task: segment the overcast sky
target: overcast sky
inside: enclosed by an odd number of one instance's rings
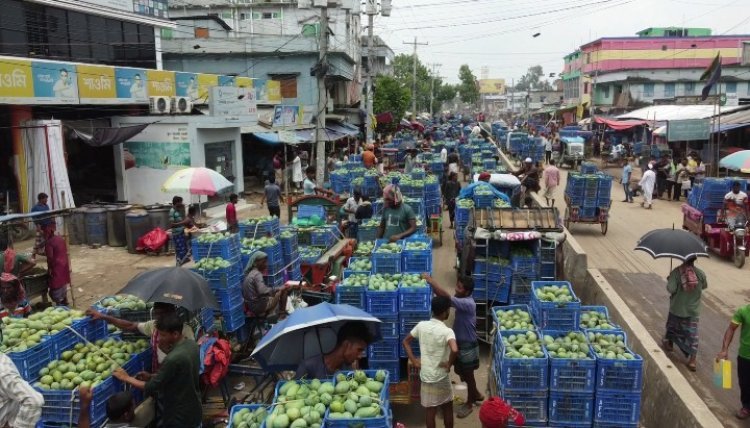
[[[439,74],[452,83],[456,83],[460,64],[468,63],[477,78],[481,78],[481,69],[487,66],[489,78],[504,78],[508,84],[523,75],[529,66],[541,65],[546,74],[561,72],[563,65],[562,57],[587,42],[606,36],[634,36],[636,32],[649,27],[683,26],[712,28],[714,34],[750,34],[750,0],[393,0],[393,10],[390,17],[376,16],[375,21],[375,33],[381,36],[396,54],[412,52],[413,47],[402,42],[412,42],[416,36],[419,43],[428,42],[428,46],[418,46],[419,59],[425,64],[440,63]]]

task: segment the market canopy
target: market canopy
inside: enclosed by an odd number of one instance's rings
[[[642,108],[617,116],[618,120],[631,119],[664,122],[674,120],[703,119],[713,117],[716,113],[716,109],[714,105],[657,105]],[[747,108],[747,106],[725,106],[721,108],[722,113],[727,113]]]
[[[80,139],[90,146],[101,147],[112,146],[126,142],[141,132],[151,124],[146,123],[137,125],[113,128],[109,127],[99,128],[95,128],[92,134],[88,134],[75,128],[71,128]]]
[[[624,120],[608,119],[600,117],[596,117],[595,122],[599,124],[603,124],[615,130],[624,130],[632,128],[638,126],[642,126],[648,123],[644,120]]]

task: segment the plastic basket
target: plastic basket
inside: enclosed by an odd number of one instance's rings
[[[366,311],[367,306],[366,299],[366,293],[364,287],[342,287],[340,286],[336,288],[335,299],[336,304],[347,304]]]
[[[482,194],[477,196],[476,192],[473,196],[473,200],[476,208],[491,208],[494,206],[494,202],[497,197],[494,193],[486,195]]]
[[[213,243],[204,243],[198,242],[198,239],[191,239],[192,256],[195,261],[199,261],[204,258],[215,257],[220,257],[226,260],[238,259],[240,254],[237,240],[229,237]]]
[[[46,336],[43,340],[47,340],[51,342],[52,346],[52,356],[59,355],[64,351],[71,348],[82,340],[79,336],[88,337],[88,327],[90,318],[86,316],[86,318],[78,320],[72,322],[70,326],[78,335],[66,328],[52,335]]]
[[[593,394],[584,393],[584,394],[554,392],[550,392],[549,401],[549,424],[584,424],[584,426],[590,426],[593,418],[593,410],[594,398]]]
[[[432,273],[432,254],[428,255],[418,255],[408,256],[404,255],[402,262],[403,266],[403,270],[409,272],[425,272]]]
[[[634,360],[629,360],[607,359],[597,358],[596,392],[611,392],[616,393],[641,391],[643,378],[643,358],[633,352]]]
[[[222,310],[222,327],[225,332],[233,332],[244,326],[246,321],[245,317],[244,306],[244,302],[242,302],[226,311]]]
[[[574,294],[571,284],[566,281],[533,281],[531,287],[531,306],[534,313],[537,324],[542,329],[561,331],[573,331],[578,329],[580,312],[580,301]],[[574,301],[569,303],[561,303],[540,301],[536,295],[536,290],[546,286],[567,286]]]
[[[478,275],[473,275],[475,286],[473,295],[475,300],[502,303],[508,303],[510,292],[510,282],[508,281],[499,282],[492,279],[487,279],[486,275]]]
[[[41,419],[47,422],[68,423],[77,423],[80,415],[80,401],[78,391],[64,390],[48,390],[36,389],[44,397],[44,404],[42,408],[42,415]],[[91,421],[100,421],[106,419],[106,407],[108,398],[115,393],[116,389],[112,377],[111,376],[92,389],[92,399],[89,414]]]
[[[13,361],[20,374],[23,379],[30,383],[36,382],[40,377],[38,372],[53,360],[53,346],[51,341],[43,341],[38,344],[24,351],[18,352],[13,352],[6,355]]]
[[[612,327],[611,329],[602,329],[598,327],[590,328],[584,325],[582,320],[579,320],[579,329],[586,331],[598,331],[603,333],[611,330],[612,332],[621,331],[621,328],[616,324],[615,324],[609,319],[608,310],[606,306],[581,306],[580,311],[581,317],[584,313],[591,312],[597,312],[604,315],[607,321]]]
[[[419,343],[417,340],[413,340],[410,346],[412,350],[413,355],[417,357],[421,356],[420,355],[420,350]],[[403,346],[399,346],[399,357],[402,358],[408,358],[408,356],[404,347]]]
[[[100,339],[103,339],[108,336],[108,326],[105,320],[92,320],[88,324],[86,328],[86,340],[93,342]]]
[[[430,286],[426,285],[423,287],[405,287],[400,285],[398,289],[398,309],[400,313],[411,312],[424,313],[430,311],[431,305],[432,290]]]
[[[543,424],[547,422],[548,410],[548,395],[547,391],[528,392],[522,393],[502,391],[502,398],[510,405],[524,416],[527,423],[525,426],[531,426],[528,424]],[[510,420],[508,426],[516,426]]]
[[[378,230],[378,226],[365,226],[359,225],[357,232],[357,237],[358,241],[375,241],[377,238]]]
[[[379,318],[381,322],[380,327],[380,331],[382,339],[399,339],[399,319],[397,314],[394,314],[388,317],[384,316],[380,316]]]
[[[594,403],[594,422],[605,422],[619,424],[626,424],[637,423],[640,418],[641,393],[607,393],[597,392]]]
[[[365,294],[366,302],[366,311],[372,315],[377,316],[381,315],[386,316],[396,314],[398,311],[398,291],[375,291],[367,290]]]
[[[411,237],[404,240],[403,246],[402,257],[421,256],[432,256],[432,248],[433,242],[432,238],[419,236],[420,237]],[[427,244],[427,249],[421,250],[408,249],[407,246],[410,243],[422,243]]]
[[[264,275],[263,278],[267,286],[273,288],[277,288],[283,286],[285,282],[285,276],[283,271],[279,271],[279,272],[272,275]]]
[[[387,375],[383,383],[383,387],[380,394],[380,398],[381,402],[386,403],[388,402],[389,395],[388,391],[391,377],[389,372]],[[375,378],[378,370],[388,370],[381,367],[375,368],[371,367],[367,370],[363,370],[365,374],[369,378]],[[334,385],[338,384],[337,378],[339,374],[342,374],[348,379],[352,377],[355,371],[339,371],[334,375],[333,380]]]
[[[524,304],[513,304],[505,306],[493,306],[491,309],[491,315],[493,320],[493,324],[499,328],[499,320],[496,311],[499,310],[503,310],[507,311],[514,310],[520,310],[524,311],[529,314],[529,318],[533,323],[533,318],[531,309],[528,305]],[[534,331],[535,329],[518,330],[511,328],[507,328],[499,331],[513,331],[517,332]]]
[[[512,305],[526,305],[530,304],[530,295],[528,294],[515,294],[511,293],[509,297],[509,304]]]
[[[214,314],[212,309],[207,307],[203,307],[199,312],[199,318],[201,327],[207,332],[213,331],[214,326]]]
[[[329,417],[330,409],[327,410],[324,419],[324,424],[325,428],[392,428],[393,424],[393,417],[391,409],[387,406],[383,406],[381,409],[381,416],[375,418],[361,419],[352,418],[348,419],[332,419]]]
[[[241,268],[239,267],[241,263],[225,268],[220,268],[215,270],[195,269],[191,269],[196,273],[202,276],[209,284],[213,288],[225,288],[223,289],[239,286],[241,282]]]
[[[369,360],[384,360],[389,361],[394,360],[398,360],[399,356],[399,350],[400,344],[398,339],[385,339],[368,345],[367,356]]]
[[[212,289],[213,292],[218,304],[221,311],[228,311],[243,302],[242,291],[240,287],[232,287],[225,289]]]
[[[416,313],[406,314],[399,314],[399,332],[402,339],[406,337],[419,322],[429,320],[431,315],[429,312],[427,312],[420,314]]]
[[[321,219],[325,219],[326,215],[325,208],[321,205],[299,205],[298,209],[297,218],[308,218],[314,216],[316,216]]]
[[[239,428],[232,423],[234,417],[239,411],[243,409],[248,409],[251,413],[258,409],[265,406],[261,404],[237,404],[231,407],[229,416],[229,420],[227,428]]]
[[[240,222],[239,227],[240,237],[247,238],[255,238],[265,236],[278,236],[280,232],[280,223],[278,218],[274,217],[273,219],[253,224],[250,224],[246,222]]]
[[[336,235],[331,227],[320,227],[311,231],[311,244],[312,246],[329,248],[336,240]]]
[[[499,376],[498,383],[503,391],[514,391],[512,392],[548,390],[549,380],[549,369],[548,371],[549,358],[543,349],[544,356],[540,358],[516,359],[505,357],[505,346],[499,338],[497,338],[498,348],[498,352],[496,356],[499,360],[498,374]],[[515,333],[505,331],[498,334],[502,337],[506,337]]]
[[[595,389],[597,362],[595,358],[595,354],[589,350],[590,359],[580,359],[556,358],[549,355],[546,345],[544,345],[545,350],[548,354],[549,358],[549,375],[550,379],[549,386],[550,391],[572,393],[582,393],[593,394]],[[543,330],[541,335],[549,335],[555,338],[566,335],[566,332]]]

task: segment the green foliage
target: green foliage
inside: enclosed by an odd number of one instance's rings
[[[543,69],[540,65],[536,65],[529,68],[526,73],[515,86],[515,89],[521,91],[533,90],[550,91],[554,89],[550,83],[547,80],[543,79],[544,75]]]
[[[479,91],[476,77],[472,72],[468,65],[464,63],[459,70],[459,79],[461,83],[459,84],[458,89],[462,102],[474,104],[479,100]]]
[[[395,127],[403,116],[411,102],[411,91],[395,78],[388,76],[378,76],[375,80],[375,90],[373,102],[373,110],[375,114],[387,112],[391,112],[395,118],[394,123],[383,126],[377,125],[383,131],[390,131],[389,127]]]
[[[434,76],[428,68],[417,57],[416,84],[416,103],[418,112],[429,111],[431,92],[432,89],[433,105],[433,114],[439,111],[443,102],[451,100],[455,97],[457,90],[455,86],[444,83],[440,77]],[[393,78],[399,82],[411,95],[413,89],[414,81],[414,55],[400,54],[395,57],[393,61]],[[411,98],[407,107],[408,111],[411,107]],[[374,100],[377,102],[377,92]],[[376,85],[376,92],[379,90]],[[403,116],[396,116],[400,119]]]

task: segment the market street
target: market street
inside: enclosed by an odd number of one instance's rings
[[[670,271],[670,261],[666,259],[653,260],[647,253],[633,250],[639,238],[650,230],[669,227],[682,228],[681,203],[656,200],[652,210],[641,209],[638,196],[633,204],[623,203],[623,192],[619,182],[620,170],[612,168],[606,171],[613,176],[612,206],[608,232],[603,237],[599,225],[571,224],[571,233],[588,255],[588,267],[599,269],[610,283],[638,316],[657,342],[663,337],[668,311],[668,294],[666,290],[666,278]],[[713,360],[721,346],[723,335],[736,308],[750,301],[750,291],[747,287],[748,265],[738,270],[730,260],[726,260],[712,254],[710,259],[700,258],[696,265],[706,273],[709,287],[704,294],[699,332],[700,336],[697,373],[687,371],[682,354],[678,351],[672,355],[672,360],[711,409],[729,427],[746,426],[732,416],[739,406],[736,372],[733,372],[733,389],[723,390],[713,385]],[[568,170],[561,169],[561,185],[557,192],[556,206],[560,206],[561,216],[564,211],[563,192]],[[739,340],[735,340],[730,348],[730,357],[734,367]]]

